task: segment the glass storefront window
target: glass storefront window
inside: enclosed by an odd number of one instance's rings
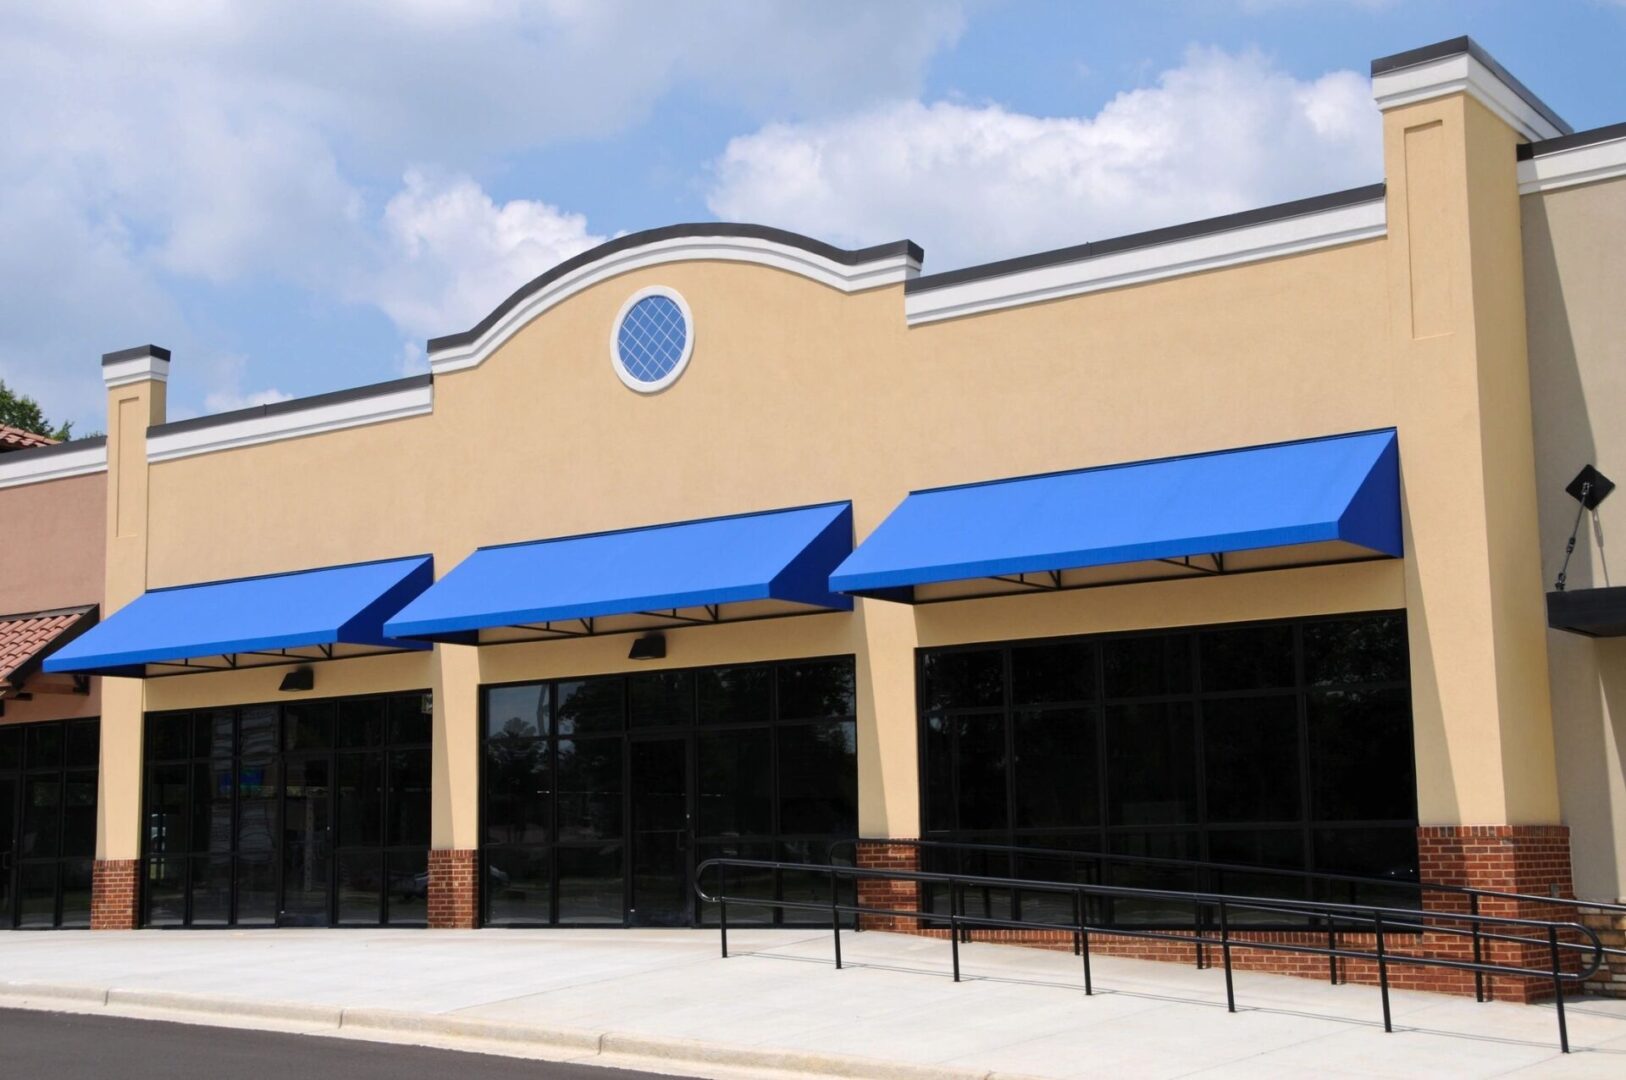
[[[967,873],[1009,874],[1015,869],[1071,881],[1087,870],[1119,884],[1172,889],[1216,888],[1213,876],[1136,860],[1192,859],[1260,867],[1225,874],[1224,892],[1300,895],[1309,887],[1269,870],[1317,870],[1416,880],[1416,794],[1405,621],[1402,613],[1377,613],[1065,640],[924,650],[919,654],[918,687],[923,819],[925,838],[1115,853],[1126,858],[1115,862],[941,851],[927,857]],[[1118,921],[1189,923],[1196,914],[1168,903],[1103,904]],[[1038,897],[990,896],[979,903],[1041,919],[1046,904]]]
[[[429,837],[432,726],[428,694],[417,692],[149,715],[146,720],[142,901],[147,925],[242,926],[294,923],[321,925],[424,925],[427,921],[427,852]]]
[[[89,923],[90,880],[95,850],[98,788],[99,720],[89,719],[0,726],[0,928],[88,927]]]
[[[482,811],[483,916],[488,925],[687,925],[705,917],[692,898],[692,867],[704,858],[726,855],[770,859],[785,851],[822,853],[831,840],[857,835],[857,793],[854,661],[844,658],[664,671],[485,688],[484,693]],[[784,879],[769,871],[728,882],[729,891],[756,890],[765,896],[807,894],[810,876]],[[817,918],[741,904],[741,920],[817,922]]]

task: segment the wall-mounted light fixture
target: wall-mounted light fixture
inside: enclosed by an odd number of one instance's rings
[[[314,686],[314,671],[308,667],[300,667],[287,672],[283,677],[278,689],[283,692],[310,691]]]
[[[1589,511],[1595,511],[1599,504],[1606,499],[1616,486],[1614,482],[1599,472],[1594,465],[1587,463],[1566,487],[1566,492],[1579,503],[1573,527],[1568,539],[1563,563],[1555,581],[1555,591],[1564,592],[1566,587],[1567,569],[1572,556],[1583,515]]]
[[[664,634],[656,632],[644,635],[634,640],[628,655],[629,660],[640,660],[663,659],[666,655],[666,640]]]

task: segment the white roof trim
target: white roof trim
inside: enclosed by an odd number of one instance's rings
[[[1566,135],[1490,69],[1469,53],[1462,53],[1378,74],[1372,80],[1374,98],[1381,111],[1462,92],[1476,99],[1530,141],[1538,141]]]
[[[433,406],[433,384],[425,384],[365,397],[274,412],[234,421],[148,436],[147,461],[154,463],[378,423],[431,413]]]
[[[104,472],[107,468],[107,451],[105,443],[76,450],[61,451],[39,455],[27,450],[11,452],[0,456],[0,489]]]
[[[145,381],[167,382],[170,361],[151,355],[143,355],[103,365],[102,372],[105,386],[110,389]]]
[[[1386,233],[1385,200],[1380,199],[1153,245],[926,290],[905,296],[906,320],[912,325],[1119,287],[1380,237]]]
[[[606,279],[638,269],[681,261],[714,260],[751,263],[791,272],[847,293],[902,283],[918,274],[920,267],[916,259],[900,254],[850,266],[803,249],[759,238],[712,236],[670,238],[609,255],[558,279],[525,298],[471,345],[439,349],[428,354],[431,371],[436,375],[476,367],[523,326],[563,300]]]
[[[1626,176],[1626,137],[1542,155],[1518,163],[1518,178],[1520,195],[1531,194],[1587,183]]]

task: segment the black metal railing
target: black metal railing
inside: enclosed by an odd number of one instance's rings
[[[1389,995],[1389,967],[1403,965],[1552,981],[1562,1051],[1570,1052],[1563,997],[1566,983],[1578,984],[1598,973],[1605,953],[1596,932],[1582,924],[1471,913],[1383,907],[1091,884],[1050,882],[1013,878],[732,858],[707,859],[696,866],[694,890],[701,901],[718,906],[722,956],[728,957],[728,904],[821,912],[830,916],[836,968],[842,968],[842,915],[924,919],[948,923],[954,981],[961,981],[960,951],[963,931],[972,927],[1058,931],[1072,934],[1074,954],[1081,957],[1085,994],[1093,994],[1090,954],[1090,936],[1147,939],[1218,948],[1222,956],[1228,1012],[1236,1012],[1231,952],[1238,948],[1327,957],[1336,983],[1338,959],[1370,961],[1376,965],[1385,1032],[1392,1031]],[[1160,900],[1210,907],[1217,912],[1217,939],[1202,932],[1092,924],[1087,917],[1090,897]],[[1242,911],[1315,918],[1373,934],[1372,950],[1272,940],[1233,937],[1231,915]],[[1544,950],[1549,966],[1535,967],[1487,961],[1477,954],[1472,961],[1391,951],[1394,934],[1424,931],[1466,938],[1514,943]],[[967,888],[1023,889],[1072,897],[1072,921],[1038,923],[963,912],[963,899]],[[949,913],[840,902],[842,880],[909,881],[947,886],[950,903]],[[828,903],[748,895],[730,896],[726,889],[728,870],[820,872],[829,878]],[[720,878],[716,893],[705,892],[706,875],[714,870]],[[1578,971],[1565,971],[1565,952],[1579,954]],[[1565,940],[1577,934],[1583,941]]]
[[[1416,896],[1419,909],[1426,909],[1428,897],[1461,897],[1469,915],[1478,916],[1484,900],[1548,905],[1573,919],[1592,911],[1614,915],[1626,915],[1626,905],[1548,895],[1528,894],[1437,883],[1210,861],[977,842],[901,839],[867,840],[846,837],[828,845],[827,857],[833,864],[842,854],[855,864],[858,843],[869,843],[908,847],[921,851],[965,852],[1066,862],[1076,881],[1081,868],[1089,868],[1084,884],[1105,884],[1104,868],[1109,865],[1188,872],[1215,892],[1226,892],[1226,879],[1292,879],[1325,886],[1324,894],[1343,893],[1342,903],[1358,906],[1361,890],[1406,892]],[[1194,913],[1196,930],[1214,929],[1213,914],[1197,904]],[[1485,943],[1491,939],[1474,931],[1469,934],[1474,960],[1482,960]],[[1324,928],[1332,947],[1347,929],[1328,919]],[[1486,973],[1475,971],[1475,1001],[1486,1001]],[[1603,956],[1626,959],[1626,948],[1600,946]],[[1197,967],[1205,967],[1203,945],[1197,945]],[[1248,929],[1324,929],[1319,927],[1253,927]],[[984,897],[985,910],[992,910]]]

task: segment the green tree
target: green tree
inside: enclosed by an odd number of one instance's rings
[[[0,379],[0,423],[59,440],[71,439],[72,421],[55,426],[48,421],[38,403],[27,395],[14,392]]]

